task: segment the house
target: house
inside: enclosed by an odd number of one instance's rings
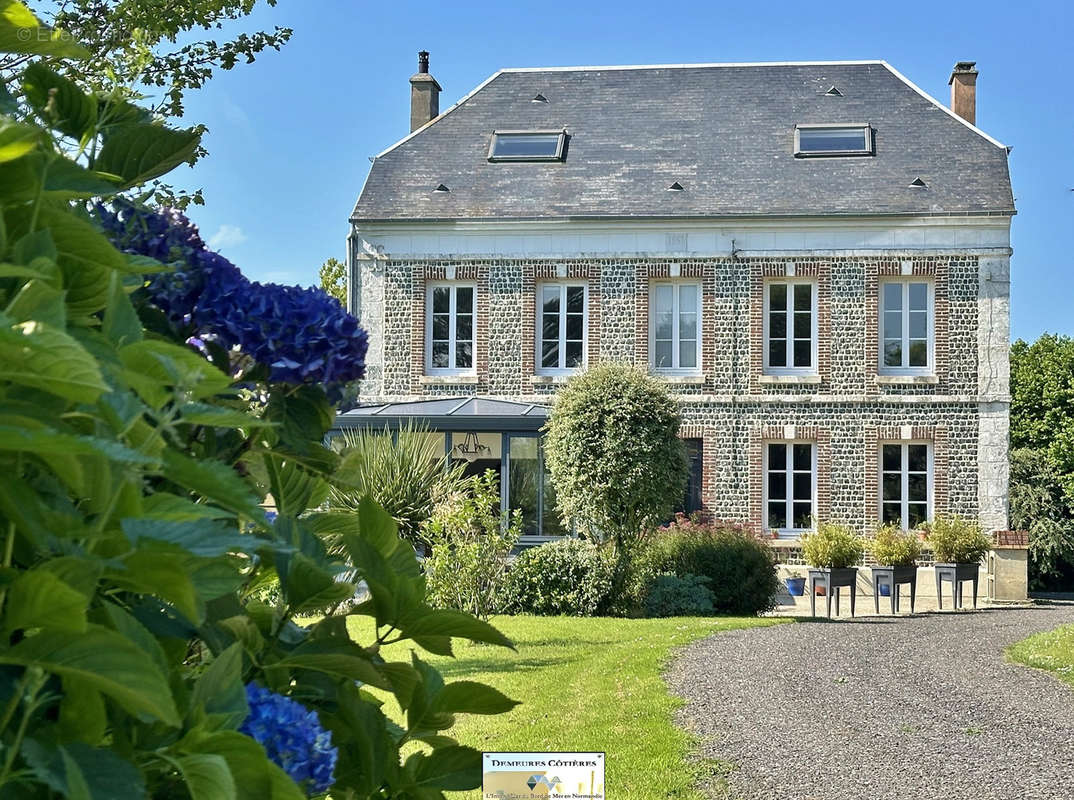
[[[868,532],[883,520],[911,528],[943,511],[979,519],[987,532],[1007,529],[1007,478],[1010,221],[1015,212],[1008,170],[1008,148],[975,126],[975,63],[959,61],[951,75],[952,105],[946,108],[884,61],[502,69],[440,115],[439,92],[423,51],[411,83],[411,133],[375,157],[350,219],[349,302],[371,334],[362,407],[341,416],[339,425],[394,428],[420,420],[452,456],[501,471],[504,506],[523,508],[530,542],[564,534],[542,463],[539,431],[558,386],[587,365],[612,360],[631,362],[667,382],[681,404],[692,477],[682,508],[751,525],[795,562],[797,538],[818,518],[842,521]],[[1024,585],[1024,548],[1011,557]]]

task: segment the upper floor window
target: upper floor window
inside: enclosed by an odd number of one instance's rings
[[[915,281],[885,281],[880,284],[880,372],[889,374],[896,373],[929,373],[933,368],[933,295],[931,283]]]
[[[701,372],[701,333],[699,324],[701,308],[701,285],[696,282],[657,282],[652,285],[650,297],[650,351],[651,366],[655,371],[671,373],[693,374]]]
[[[575,370],[584,366],[586,345],[587,320],[586,298],[587,290],[585,284],[541,284],[539,292],[540,311],[537,323],[537,356],[539,360],[539,371],[546,373]]]
[[[495,131],[492,136],[488,157],[488,161],[554,161],[563,159],[566,141],[566,131]]]
[[[426,368],[429,373],[454,374],[473,372],[476,346],[475,304],[476,286],[472,284],[450,283],[433,284],[428,287],[426,322]]]
[[[768,530],[784,534],[795,534],[810,530],[813,525],[816,478],[816,448],[813,442],[771,442],[766,445],[763,466],[765,523]]]
[[[796,157],[827,156],[872,155],[873,151],[872,128],[867,124],[851,124],[795,125],[794,152]]]
[[[932,454],[930,445],[926,443],[882,443],[880,447],[880,488],[881,517],[884,524],[896,524],[907,531],[931,519]]]
[[[766,372],[777,374],[804,374],[815,373],[817,369],[817,344],[816,283],[807,281],[779,281],[765,283],[764,352],[764,367]]]

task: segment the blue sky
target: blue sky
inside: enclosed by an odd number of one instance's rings
[[[192,170],[182,168],[171,176],[178,185],[204,188],[208,204],[190,212],[206,237],[253,279],[314,285],[320,264],[330,255],[343,259],[348,217],[373,156],[409,132],[409,83],[419,48],[431,51],[431,72],[444,88],[440,107],[444,110],[501,67],[749,61],[885,59],[932,96],[948,102],[950,69],[957,60],[978,61],[978,126],[1014,148],[1010,160],[1018,212],[1013,225],[1012,336],[1033,339],[1046,330],[1074,335],[1074,107],[1071,76],[1074,4],[1067,2],[915,2],[885,3],[727,2],[502,2],[376,3],[335,0],[281,0],[276,8],[263,7],[229,31],[289,25],[295,36],[281,52],[264,53],[254,65],[240,65],[189,96],[186,121],[206,123],[209,155]]]

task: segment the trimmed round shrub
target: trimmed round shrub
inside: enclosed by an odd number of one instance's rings
[[[606,611],[613,583],[615,563],[610,551],[585,540],[567,538],[524,550],[515,560],[507,574],[504,584],[501,605],[505,613],[525,613],[542,615],[593,616]]]
[[[656,576],[649,586],[645,602],[645,615],[650,617],[693,616],[712,615],[714,608],[713,603],[714,595],[708,587],[708,580],[700,576],[689,574],[679,576],[671,574],[662,574]]]
[[[649,607],[649,599],[661,575],[672,574],[684,579],[688,576],[703,578],[712,595],[712,614],[754,615],[773,609],[779,585],[775,559],[770,547],[746,528],[733,525],[704,523],[698,519],[678,515],[674,522],[658,530],[647,539],[635,558],[627,593],[627,601],[643,612]]]
[[[879,527],[868,546],[874,558],[879,565],[890,566],[909,566],[914,565],[921,552],[921,544],[918,535],[914,532],[903,532],[898,525],[890,524]]]
[[[981,532],[980,524],[958,516],[946,516],[940,515],[929,526],[927,539],[933,550],[936,563],[979,563],[992,545],[991,540]]]
[[[835,569],[852,567],[860,563],[864,554],[864,538],[846,526],[832,523],[818,523],[816,532],[804,534],[801,539],[803,554],[808,564],[816,568],[830,568]]]

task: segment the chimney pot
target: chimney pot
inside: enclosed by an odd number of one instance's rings
[[[439,95],[442,89],[436,80],[429,73],[429,51],[421,50],[418,54],[418,72],[410,78],[411,90],[411,104],[410,127],[411,133],[426,124],[439,115]]]
[[[951,110],[956,114],[971,124],[975,124],[976,98],[976,82],[978,74],[973,61],[958,61],[955,66],[949,81],[951,88]]]

